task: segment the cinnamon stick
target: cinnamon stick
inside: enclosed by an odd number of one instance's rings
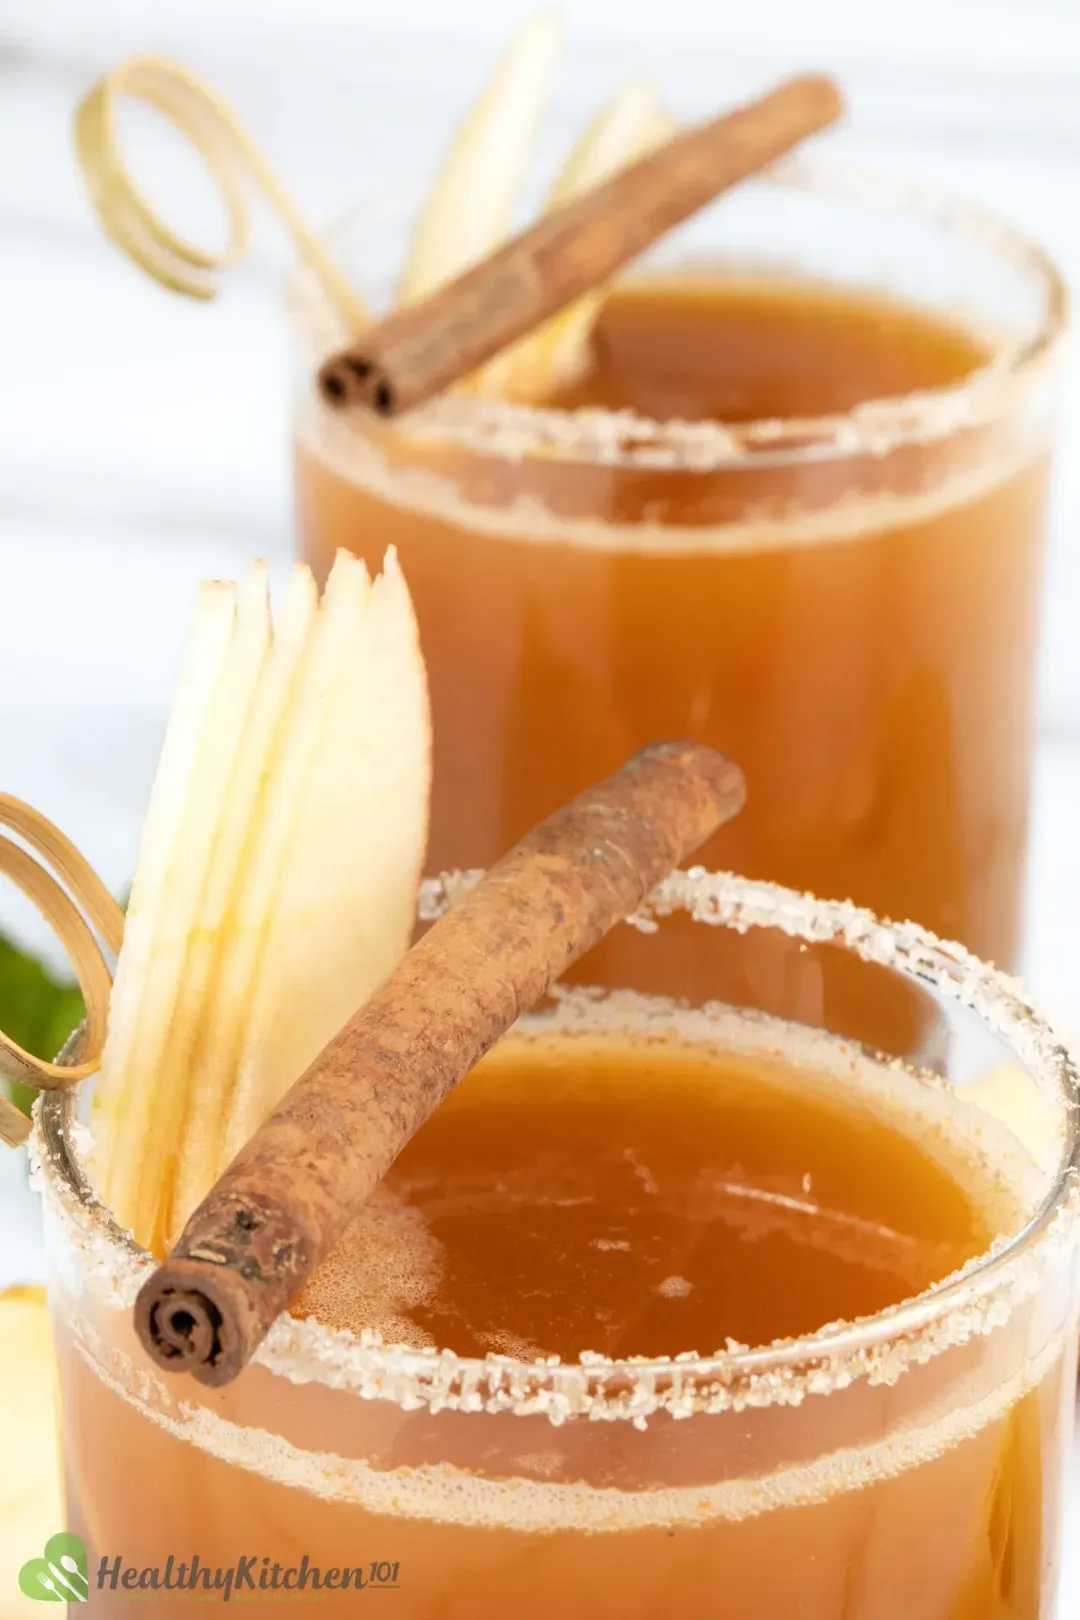
[[[827,76],[809,75],[788,80],[754,102],[684,132],[597,187],[540,219],[536,224],[421,302],[395,312],[322,365],[318,379],[323,399],[336,408],[362,404],[391,418],[449,387],[608,277],[664,234],[735,184],[770,164],[805,138],[834,123],[843,109],[838,86]]]
[[[509,1026],[540,999],[551,983],[742,805],[745,785],[736,765],[699,743],[667,742],[643,750],[613,776],[579,796],[533,830],[417,942],[384,984],[319,1055],[193,1213],[173,1252],[142,1288],[135,1307],[136,1330],[150,1356],[166,1370],[188,1371],[206,1385],[225,1385],[243,1369],[275,1319],[308,1280],[416,1130]]]

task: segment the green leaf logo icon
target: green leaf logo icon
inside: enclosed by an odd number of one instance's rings
[[[89,1588],[86,1548],[81,1538],[69,1532],[60,1532],[49,1539],[42,1557],[32,1559],[23,1565],[19,1577],[20,1590],[29,1598],[42,1602],[79,1603],[87,1601]]]

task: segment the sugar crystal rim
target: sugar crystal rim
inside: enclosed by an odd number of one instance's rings
[[[543,1358],[530,1362],[492,1353],[482,1359],[383,1344],[372,1332],[357,1334],[282,1315],[255,1358],[271,1371],[299,1382],[317,1380],[350,1388],[359,1393],[437,1409],[543,1411],[555,1421],[584,1409],[592,1416],[637,1418],[661,1407],[677,1414],[788,1399],[829,1382],[896,1377],[898,1367],[925,1360],[975,1333],[990,1332],[1038,1287],[1038,1276],[1023,1263],[1036,1246],[1074,1243],[1080,1203],[1080,1076],[1067,1050],[1014,979],[913,923],[889,924],[849,902],[827,902],[771,884],[695,868],[672,873],[629,921],[649,933],[660,918],[684,910],[697,922],[741,932],[769,927],[809,942],[841,944],[863,960],[900,971],[974,1011],[991,1031],[1006,1041],[1031,1072],[1057,1087],[1066,1122],[1062,1157],[1050,1188],[1022,1228],[931,1289],[864,1320],[831,1324],[813,1334],[752,1349],[740,1346],[709,1356]],[[72,1091],[43,1093],[35,1109],[35,1179],[69,1224],[86,1267],[104,1281],[112,1303],[128,1307],[155,1261],[115,1221],[93,1191],[86,1168],[87,1133],[76,1123]],[[427,920],[441,915],[480,873],[447,874],[423,884],[420,913]]]

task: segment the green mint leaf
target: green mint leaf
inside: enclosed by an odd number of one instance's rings
[[[40,960],[0,935],[0,1027],[9,1037],[34,1055],[50,1061],[55,1059],[71,1032],[84,1017],[84,1004],[77,985],[59,978]],[[15,1104],[28,1114],[34,1093],[22,1085],[12,1084],[7,1088]]]

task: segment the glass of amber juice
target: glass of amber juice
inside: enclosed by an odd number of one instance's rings
[[[431,857],[433,867],[488,864],[541,817],[656,736],[693,735],[736,757],[748,775],[748,809],[705,850],[707,862],[911,918],[1004,965],[1016,959],[1027,824],[1037,628],[1056,355],[1066,304],[1060,279],[1040,250],[976,211],[909,191],[897,183],[793,162],[725,197],[639,262],[604,298],[584,373],[545,398],[514,402],[459,393],[391,425],[338,420],[315,396],[312,367],[341,336],[303,278],[292,301],[300,358],[295,447],[300,546],[321,574],[341,546],[377,561],[395,543],[415,600],[432,686],[436,758]],[[336,252],[377,307],[390,296],[409,230],[407,208],[361,212],[334,237]]]
[[[417,1134],[325,1266],[236,1383],[216,1391],[157,1373],[137,1347],[129,1308],[150,1264],[92,1194],[72,1094],[46,1095],[35,1141],[53,1261],[70,1524],[89,1546],[90,1614],[121,1614],[135,1597],[163,1615],[217,1594],[299,1616],[357,1613],[358,1589],[407,1620],[659,1620],[725,1616],[753,1620],[1035,1620],[1052,1615],[1062,1482],[1075,1387],[1078,1116],[1075,1070],[1009,979],[919,931],[768,885],[695,871],[672,876],[633,923],[646,957],[676,922],[729,939],[709,999],[563,987],[517,1025]],[[934,1070],[896,1038],[896,998],[916,998],[936,1033]],[[457,879],[424,890],[428,916],[452,900]],[[838,973],[848,989],[838,1016],[831,989]],[[767,974],[753,945],[771,938]],[[859,1029],[847,1018],[858,985]]]

